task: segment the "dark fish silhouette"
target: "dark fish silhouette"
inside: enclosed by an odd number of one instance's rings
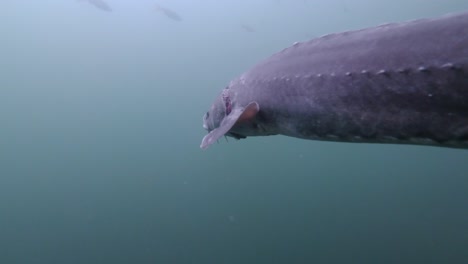
[[[245,31],[251,33],[256,32],[256,30],[252,27],[248,25],[244,24],[241,24],[241,28]]]
[[[221,92],[203,119],[203,126],[209,133],[202,139],[201,148],[205,149],[224,135],[239,139],[251,136],[284,135],[303,139],[332,141],[430,145],[442,147],[468,148],[468,11],[430,19],[423,19],[328,35],[293,45],[273,55],[236,78]]]
[[[155,10],[162,13],[168,17],[169,18],[175,21],[182,21],[182,20],[181,16],[174,11],[156,4]]]
[[[87,2],[91,4],[97,8],[104,11],[111,12],[112,10],[112,8],[103,0],[79,0],[77,1],[84,2],[82,1]]]

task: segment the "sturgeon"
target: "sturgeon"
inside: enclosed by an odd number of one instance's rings
[[[468,148],[468,11],[460,13],[454,13],[435,18],[428,18],[327,35],[301,43],[296,43],[264,60],[232,81],[222,91],[203,118],[203,126],[209,133],[203,138],[200,148],[205,149],[224,135],[238,139],[252,136],[283,135],[304,139],[347,142],[410,144],[460,148]]]

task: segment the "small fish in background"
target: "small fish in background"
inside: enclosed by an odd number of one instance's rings
[[[348,13],[349,11],[348,5],[346,1],[342,1],[342,9],[344,13]]]
[[[155,10],[162,13],[169,18],[175,21],[179,21],[178,22],[182,21],[182,20],[181,16],[174,11],[156,4]]]
[[[104,11],[108,12],[112,12],[112,8],[103,0],[77,0],[80,2],[87,2],[91,4],[97,8]]]
[[[257,31],[252,27],[249,25],[245,24],[241,24],[241,28],[246,32],[252,33]]]

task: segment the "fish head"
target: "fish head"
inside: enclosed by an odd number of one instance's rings
[[[203,126],[209,133],[204,137],[200,146],[203,150],[207,148],[221,137],[226,136],[232,137],[237,139],[244,138],[248,135],[252,134],[250,131],[251,125],[254,121],[260,109],[257,102],[253,101],[244,106],[234,104],[231,97],[229,88],[226,88],[215,100],[209,111],[204,114],[203,121]]]
[[[219,127],[221,122],[226,115],[226,109],[221,95],[215,99],[215,100],[209,110],[204,114],[203,119],[203,128],[209,132],[213,131],[215,128]]]

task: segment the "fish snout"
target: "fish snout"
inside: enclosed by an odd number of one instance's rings
[[[209,114],[208,112],[204,114],[203,119],[203,125],[202,125],[205,130],[210,131],[209,128],[208,123],[207,125]]]

